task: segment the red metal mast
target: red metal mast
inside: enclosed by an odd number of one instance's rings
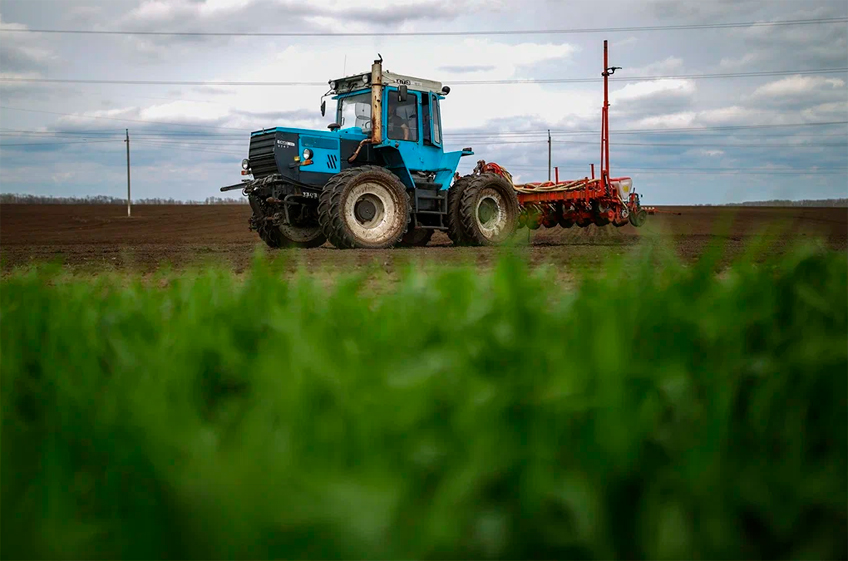
[[[604,39],[604,69],[602,73],[604,80],[604,103],[602,112],[601,151],[601,175],[602,183],[607,187],[609,186],[610,170],[609,162],[610,158],[609,135],[609,104],[608,81],[610,75],[614,74],[615,70],[622,68],[620,67],[610,67],[608,59],[608,41]]]

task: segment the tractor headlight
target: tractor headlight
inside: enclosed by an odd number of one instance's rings
[[[249,160],[247,159],[243,159],[241,164],[243,170],[248,170],[249,168]]]
[[[362,77],[362,80],[363,84],[367,84],[369,81],[370,76],[366,74],[365,73]]]
[[[312,149],[307,148],[303,150],[302,159],[305,160],[303,161],[312,159],[313,153]]]
[[[330,89],[332,90],[336,90],[336,87],[337,85],[335,81],[331,81],[330,84]]]

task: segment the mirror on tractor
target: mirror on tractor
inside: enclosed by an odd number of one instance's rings
[[[325,116],[326,110],[326,100],[322,100],[320,109],[322,117]]]
[[[398,100],[399,102],[403,102],[407,101],[408,89],[406,85],[401,85],[398,89]]]

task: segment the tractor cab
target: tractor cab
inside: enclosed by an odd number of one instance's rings
[[[421,182],[422,175],[427,177],[427,182],[446,190],[461,156],[472,154],[471,149],[445,154],[443,148],[440,103],[451,90],[439,82],[383,71],[381,61],[376,61],[371,72],[330,81],[330,93],[337,102],[335,121],[327,128],[346,138],[369,139],[369,148],[375,150],[394,165],[387,166],[410,188]],[[322,102],[322,113],[326,107]]]

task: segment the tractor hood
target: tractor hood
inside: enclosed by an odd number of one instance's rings
[[[359,128],[331,131],[320,131],[305,129],[281,127],[251,132],[249,155],[249,167],[255,179],[261,179],[271,175],[278,174],[294,183],[315,184],[323,185],[327,178],[326,174],[335,174],[349,165],[345,158],[349,158],[367,135]]]

